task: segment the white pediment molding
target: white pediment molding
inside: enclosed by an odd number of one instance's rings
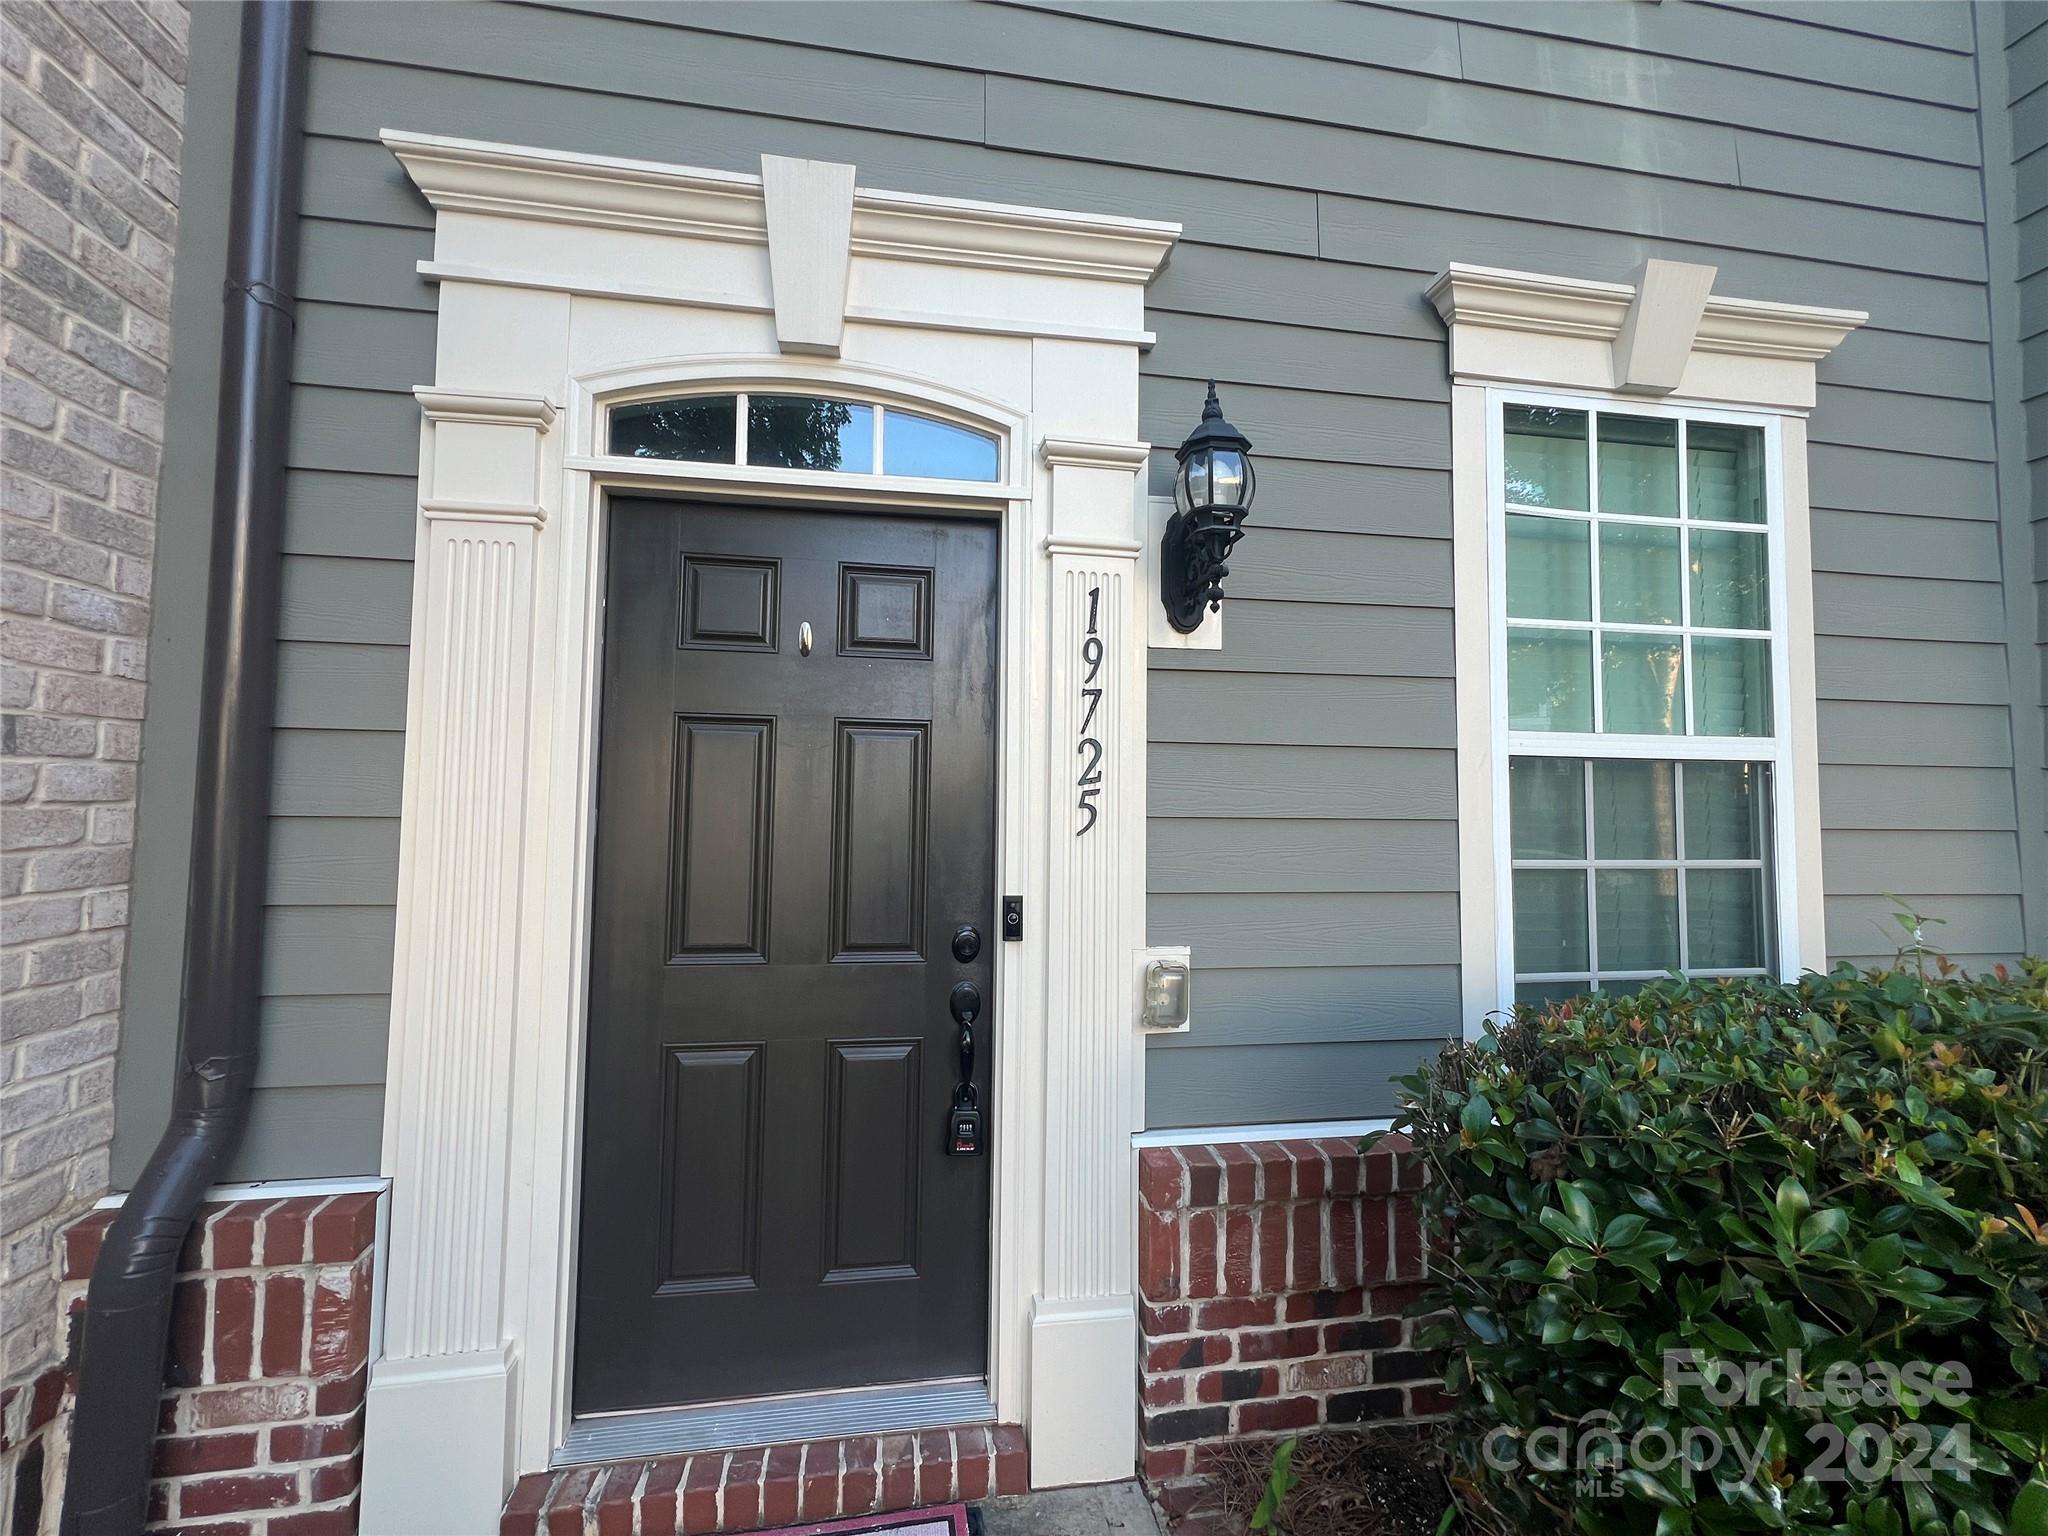
[[[1869,320],[1868,312],[1709,296],[1693,344],[1695,350],[1817,362],[1829,354],[1846,336]]]
[[[1451,372],[1459,378],[1688,396],[1789,409],[1809,409],[1813,403],[1813,367],[1870,317],[1863,311],[1743,299],[1709,293],[1696,309],[1698,285],[1710,286],[1714,268],[1652,261],[1644,271],[1650,282],[1617,283],[1453,263],[1430,283],[1426,295],[1451,332]],[[1643,352],[1634,342],[1647,331],[1657,331],[1666,345],[1679,348],[1683,366],[1635,374]],[[1647,317],[1645,305],[1677,305],[1679,313]]]
[[[1426,293],[1445,323],[1612,340],[1619,338],[1638,293],[1637,285],[1545,275],[1453,263],[1432,282]],[[1868,312],[1709,295],[1693,343],[1695,349],[1817,362],[1869,318]]]
[[[379,135],[435,210],[762,245],[770,235],[761,176],[756,175],[388,130]],[[1157,271],[1181,233],[1178,223],[1068,212],[855,187],[850,250],[861,256],[1145,284]]]
[[[1425,293],[1447,325],[1469,325],[1531,333],[1611,340],[1618,336],[1636,292],[1633,285],[1553,276],[1453,263],[1434,279]]]

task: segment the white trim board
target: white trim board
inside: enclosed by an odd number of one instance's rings
[[[1026,898],[1025,940],[996,944],[989,1390],[1000,1418],[1030,1427],[1034,1485],[1128,1478],[1136,1459],[1135,1152],[1144,1089],[1136,1004],[1144,936],[1146,673],[1137,369],[1146,283],[1179,233],[1174,225],[860,189],[847,167],[781,165],[773,218],[759,177],[390,132],[388,143],[437,211],[430,271],[440,282],[435,380],[425,381],[384,1164],[393,1184],[387,1354],[371,1377],[363,1532],[491,1531],[513,1476],[547,1466],[569,1436],[603,556],[609,496],[627,491],[797,502],[856,515],[884,505],[963,510],[1000,520],[1001,552],[996,891]],[[617,402],[772,382],[844,397],[902,403],[997,437],[1003,478],[993,485],[630,460],[605,453],[604,414]],[[1101,626],[1104,788],[1087,838],[1072,785],[1082,646],[1092,615]]]
[[[613,282],[556,274],[422,260],[415,265],[418,274],[432,281],[447,281],[548,290],[596,298],[609,298],[701,308],[772,313],[772,304],[762,297],[684,288],[662,283]],[[1025,322],[988,316],[944,314],[928,310],[896,310],[848,303],[844,319],[853,323],[967,333],[1113,342],[1149,349],[1157,340],[1152,331],[1052,322]]]
[[[332,1178],[248,1182],[208,1186],[201,1203],[222,1203],[261,1199],[277,1199],[328,1196],[354,1193],[383,1192],[389,1188],[389,1180],[380,1176],[345,1176]],[[95,1202],[94,1209],[117,1209],[125,1204],[130,1192],[123,1191],[107,1195]]]
[[[1611,284],[1453,264],[1427,290],[1449,331],[1452,369],[1452,438],[1461,966],[1465,1031],[1472,1038],[1512,997],[1512,940],[1506,836],[1508,731],[1506,709],[1503,515],[1496,489],[1501,470],[1498,425],[1501,402],[1508,397],[1755,423],[1766,429],[1771,517],[1775,735],[1780,967],[1787,973],[1825,964],[1812,576],[1805,414],[1815,401],[1815,363],[1868,316],[1860,312],[1729,299],[1711,295],[1713,268],[1650,262],[1638,284]],[[1671,736],[1640,747],[1677,759],[1699,750],[1689,738]]]
[[[1133,1146],[1139,1148],[1353,1138],[1390,1129],[1393,1121],[1387,1118],[1363,1119],[1157,1129],[1141,1132],[1132,1138]]]

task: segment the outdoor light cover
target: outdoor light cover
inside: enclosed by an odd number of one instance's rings
[[[1175,503],[1178,510],[1186,512],[1199,508],[1210,508],[1219,512],[1244,510],[1250,505],[1254,478],[1248,455],[1236,447],[1202,446],[1193,449],[1181,463],[1175,482]],[[1209,405],[1217,404],[1212,385]]]
[[[1199,627],[1206,612],[1220,609],[1229,553],[1241,537],[1256,488],[1249,440],[1223,418],[1214,382],[1210,383],[1200,423],[1176,451],[1177,467],[1174,484],[1175,513],[1162,540],[1161,599],[1173,628],[1187,634]]]

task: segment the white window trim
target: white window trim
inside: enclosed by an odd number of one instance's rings
[[[593,434],[590,454],[572,456],[571,467],[611,469],[622,463],[678,470],[682,479],[694,475],[711,480],[730,480],[736,472],[755,472],[764,484],[802,483],[828,475],[874,487],[880,492],[966,489],[970,497],[998,491],[1018,479],[1003,466],[1006,438],[989,430],[984,420],[962,411],[853,388],[827,389],[800,375],[790,380],[764,380],[755,385],[732,386],[724,380],[687,389],[658,387],[606,402],[603,422]],[[870,468],[864,470],[826,469],[755,465],[749,461],[750,400],[757,397],[795,397],[868,408],[873,413],[869,428]],[[632,405],[729,398],[735,402],[734,456],[726,461],[615,453],[610,447],[611,412]],[[997,472],[992,478],[920,477],[885,472],[885,423],[889,415],[936,425],[956,427],[988,441],[997,453]]]
[[[1487,387],[1488,439],[1488,625],[1495,747],[1492,755],[1495,826],[1510,831],[1509,762],[1515,756],[1672,761],[1767,761],[1773,764],[1773,795],[1798,772],[1791,748],[1791,699],[1783,681],[1790,673],[1781,434],[1779,417],[1597,394],[1537,391],[1524,388]],[[1506,503],[1503,408],[1509,404],[1555,405],[1570,409],[1619,410],[1633,415],[1755,426],[1762,430],[1765,446],[1766,518],[1760,535],[1767,543],[1773,728],[1768,738],[1515,731],[1510,727],[1507,682]],[[1792,976],[1798,974],[1798,851],[1793,818],[1774,809],[1770,821],[1775,845],[1765,867],[1773,870],[1774,934],[1779,969]],[[1496,859],[1498,1007],[1512,1002],[1515,984],[1512,899],[1514,862],[1511,854]],[[1689,665],[1685,677],[1688,714],[1694,678]],[[1595,651],[1593,687],[1598,695],[1600,659]],[[1681,636],[1700,632],[1686,626],[1670,633]],[[1681,531],[1697,525],[1673,521],[1668,525]]]
[[[1773,810],[1779,908],[1777,965],[1785,977],[1826,965],[1806,415],[1815,402],[1815,364],[1868,317],[1861,312],[1730,299],[1711,294],[1713,268],[1652,260],[1631,283],[1606,283],[1453,264],[1430,285],[1428,295],[1449,328],[1452,381],[1452,450],[1463,1019],[1468,1038],[1512,1000],[1511,864],[1507,841],[1507,763],[1526,739],[1507,729],[1505,662],[1505,524],[1500,502],[1500,399],[1536,397],[1764,425],[1771,514],[1776,797]],[[1601,737],[1600,753],[1678,759],[1742,755],[1728,738]],[[1555,738],[1532,744],[1548,754],[1562,750]]]

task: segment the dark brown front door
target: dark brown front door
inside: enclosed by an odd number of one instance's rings
[[[620,500],[612,509],[607,586],[579,1261],[575,1410],[589,1412],[980,1374],[986,1369],[989,1160],[943,1150],[960,1061],[949,995],[963,979],[992,994],[997,532],[989,523]],[[975,1024],[978,1093],[987,1109],[992,1007]],[[953,939],[963,925],[981,931],[979,956],[957,961]]]

